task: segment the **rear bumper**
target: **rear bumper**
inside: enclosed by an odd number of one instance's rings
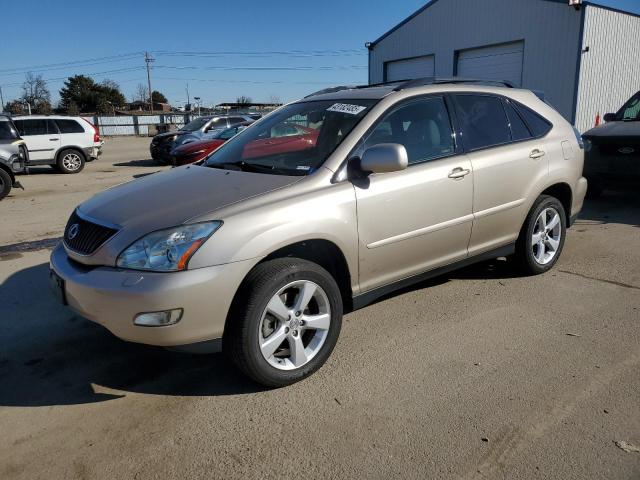
[[[64,280],[65,297],[70,307],[84,317],[102,325],[123,340],[139,343],[162,346],[182,346],[211,340],[222,337],[228,311],[235,293],[243,278],[253,265],[252,261],[238,262],[222,265],[179,272],[142,272],[106,267],[89,268],[70,260],[61,244],[51,253],[50,268]],[[155,327],[137,326],[132,322],[138,313],[163,311],[182,307],[183,313],[181,320],[174,325]]]

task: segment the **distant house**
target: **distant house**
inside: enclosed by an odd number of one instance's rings
[[[138,100],[127,104],[128,111],[139,111],[141,112],[148,111],[149,107],[148,102],[145,102]],[[167,103],[155,102],[153,104],[153,112],[171,112],[171,105]]]

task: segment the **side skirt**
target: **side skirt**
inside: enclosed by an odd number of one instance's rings
[[[501,257],[505,257],[515,253],[515,243],[514,243],[471,257],[413,276],[398,281],[369,291],[353,297],[353,309],[356,310],[364,307],[371,303],[377,299],[392,292],[406,287],[444,274],[476,263]]]

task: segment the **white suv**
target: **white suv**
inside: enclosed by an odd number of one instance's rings
[[[101,153],[102,143],[98,129],[87,120],[81,117],[77,117],[46,115],[33,115],[31,116],[15,116],[13,120],[21,136],[26,143],[29,153],[29,166],[42,165],[52,165],[63,173],[78,173],[83,169],[85,162],[96,159]]]

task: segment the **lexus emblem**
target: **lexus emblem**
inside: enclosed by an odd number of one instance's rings
[[[79,224],[75,224],[71,225],[67,233],[67,237],[69,240],[73,240],[78,235],[79,231]]]
[[[623,154],[631,154],[635,152],[634,148],[630,147],[623,147],[618,150],[618,151]]]

